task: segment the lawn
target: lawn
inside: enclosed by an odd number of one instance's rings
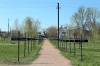
[[[66,42],[61,43],[60,41],[60,46],[59,50],[61,51],[62,55],[63,55],[67,58],[71,60],[71,64],[74,66],[100,66],[100,43],[95,44],[94,42],[89,41],[88,43],[84,43],[82,44],[83,46],[83,51],[82,49],[83,53],[83,58],[82,59],[84,60],[81,61],[81,53],[79,48],[79,44],[75,44],[76,48],[76,55],[74,55],[74,43],[68,43],[70,42],[64,43]],[[57,41],[51,40],[50,41],[53,45],[57,47],[58,46]],[[70,49],[70,44],[71,46],[71,52]]]
[[[30,64],[34,59],[38,57],[39,53],[40,50],[43,43],[43,42],[42,40],[41,44],[38,45],[38,40],[34,41],[33,40],[32,47],[32,52],[31,49],[31,40],[29,43],[29,54],[28,51],[28,40],[26,43],[26,55],[24,58],[24,41],[20,41],[20,55],[19,59],[20,57],[19,61],[21,62],[18,62],[18,42],[17,41],[10,41],[10,39],[5,39],[5,43],[2,38],[1,40],[0,38],[0,64],[15,64],[13,65],[18,64]],[[10,43],[12,42],[13,44]]]

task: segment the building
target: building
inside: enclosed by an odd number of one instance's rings
[[[66,38],[71,39],[73,39],[74,38],[73,34],[73,30],[72,29],[68,30],[70,29],[66,29],[68,28],[66,27],[63,28],[62,25],[59,29],[59,39],[68,39]]]
[[[45,38],[45,37],[44,33],[38,32],[38,38]]]
[[[59,39],[66,39],[66,33],[67,35],[66,31],[67,33],[67,28],[66,27],[64,28],[61,26],[59,29]]]
[[[7,38],[8,34],[8,32],[4,31],[0,31],[0,38],[4,37]]]

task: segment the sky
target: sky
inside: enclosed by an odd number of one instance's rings
[[[41,29],[45,29],[51,26],[56,26],[57,28],[58,22],[58,17],[57,4],[58,2],[60,7],[59,14],[59,26],[64,25],[62,26],[66,26],[66,24],[70,24],[70,19],[72,15],[76,12],[77,12],[77,9],[81,6],[85,6],[86,8],[89,7],[98,7],[96,8],[100,9],[100,0],[0,0],[0,29],[3,31],[8,31],[8,18],[9,20],[9,24],[12,29],[14,28],[14,23],[16,19],[18,19],[18,23],[21,24],[22,24],[26,17],[30,17],[34,19],[35,20],[39,19],[38,20],[42,23],[40,25]]]

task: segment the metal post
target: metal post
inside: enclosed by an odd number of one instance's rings
[[[29,40],[28,41],[28,54],[29,52]],[[29,39],[29,34],[28,33],[28,37]]]
[[[66,43],[66,52],[67,50],[67,41]]]
[[[34,41],[36,40],[33,40],[33,49],[34,47]],[[34,38],[34,37],[33,36],[33,38]]]
[[[81,41],[80,39],[81,43],[81,62],[83,60],[82,53],[82,33],[81,35]]]
[[[18,41],[18,61],[19,63],[19,59],[20,49],[20,40],[19,38]],[[20,38],[20,31],[18,31],[18,37]]]
[[[31,36],[31,52],[32,50],[32,34]]]
[[[65,40],[64,38],[64,40],[64,51],[66,47]]]
[[[71,41],[70,43],[70,55],[71,53]],[[69,40],[70,38],[70,29],[69,31]]]
[[[74,56],[76,56],[76,52],[75,43],[75,34],[74,36]]]
[[[25,39],[24,47],[24,58],[26,54],[26,41]],[[26,38],[26,32],[25,34],[25,38]]]
[[[70,55],[71,53],[71,41],[70,43]]]
[[[62,49],[64,49],[64,40],[63,38],[62,45]]]
[[[62,37],[61,39],[61,50],[62,48]]]

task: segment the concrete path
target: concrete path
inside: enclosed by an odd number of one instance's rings
[[[33,62],[30,66],[73,66],[70,64],[70,60],[67,59],[61,55],[59,50],[55,48],[52,44],[50,44],[49,40],[45,39],[44,42],[43,47],[42,45],[42,50],[40,52],[40,56],[35,60]]]

